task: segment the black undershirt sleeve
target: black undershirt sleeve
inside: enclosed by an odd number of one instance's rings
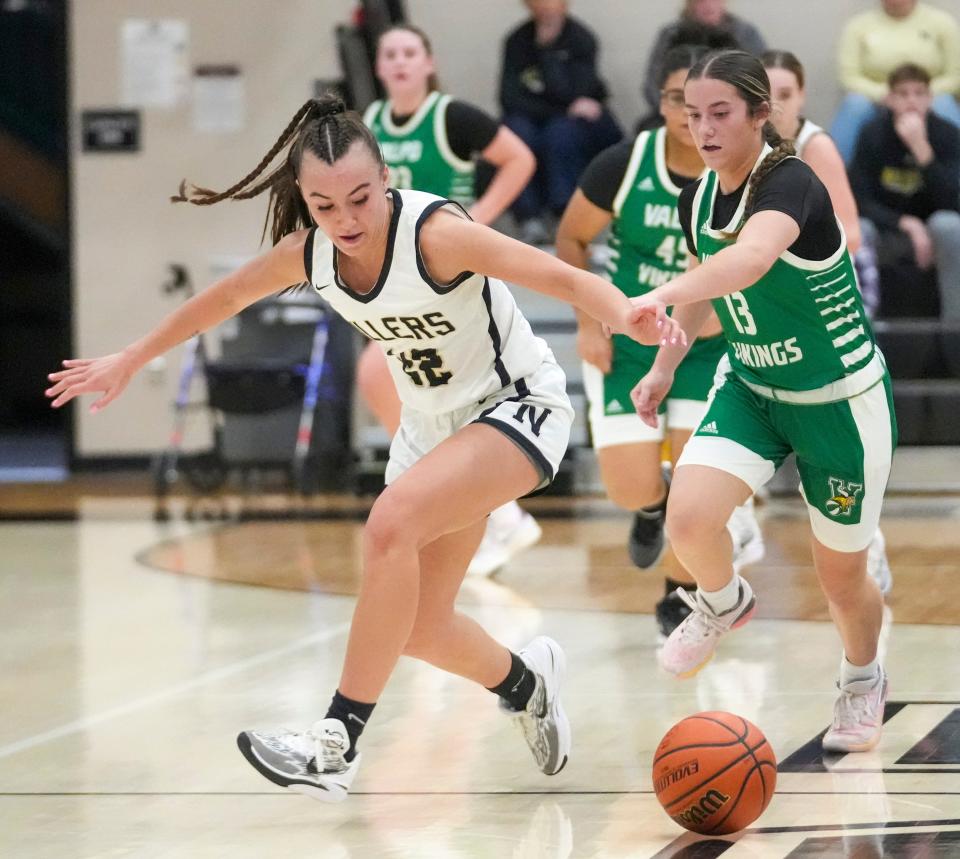
[[[608,212],[612,212],[614,201],[630,162],[634,141],[625,141],[613,145],[596,156],[587,167],[580,180],[579,187],[586,198],[594,205]]]
[[[489,146],[496,136],[501,125],[499,121],[480,109],[463,101],[451,100],[446,108],[446,131],[451,150],[460,160],[469,161]]]
[[[683,188],[678,199],[678,215],[685,237],[687,249],[690,255],[697,257],[696,249],[693,239],[691,224],[694,197],[702,180],[696,180]]]
[[[792,218],[800,228],[800,235],[788,250],[802,259],[817,261],[826,259],[836,252],[840,244],[841,234],[826,188],[808,165],[799,159],[791,158],[780,163],[764,177],[755,193],[753,213],[764,211],[780,211]],[[746,192],[746,181],[740,190],[730,195],[717,194],[711,227],[721,229],[728,225],[738,206],[741,194]],[[678,205],[679,215],[690,252],[695,254],[690,223],[694,196],[699,182],[682,189]]]
[[[791,217],[800,227],[800,236],[788,250],[795,255],[808,260],[825,260],[838,250],[841,239],[841,232],[826,188],[809,166],[798,158],[791,158],[777,165],[761,182],[755,194],[753,212],[768,211],[779,211]]]

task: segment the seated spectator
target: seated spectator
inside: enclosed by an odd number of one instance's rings
[[[742,49],[732,31],[725,27],[701,23],[695,20],[681,19],[680,23],[671,26],[664,57],[676,48],[705,48],[709,50]],[[635,129],[635,136],[643,131],[658,128],[665,123],[660,107],[659,108],[640,118]],[[666,60],[661,57],[660,70],[662,75]]]
[[[929,73],[915,64],[905,64],[890,73],[887,109],[863,128],[850,170],[851,184],[863,218],[861,225],[865,238],[880,249],[904,246],[917,268],[924,272],[935,265],[942,318],[960,322],[960,130],[931,111],[932,96]],[[910,283],[897,283],[897,290],[910,290]]]
[[[887,91],[887,78],[892,71],[906,63],[913,63],[925,69],[930,76],[934,111],[960,127],[960,106],[955,98],[960,94],[960,26],[952,15],[941,9],[913,0],[881,0],[882,7],[856,15],[849,20],[842,33],[838,49],[839,78],[847,93],[833,121],[831,133],[846,163],[850,162],[861,127],[874,117]]]
[[[666,54],[671,48],[682,44],[703,45],[714,49],[737,48],[759,57],[766,49],[765,41],[757,29],[750,23],[728,12],[726,0],[685,0],[680,14],[675,21],[661,28],[657,34],[650,55],[642,89],[643,95],[651,114],[659,115],[661,94],[658,82],[662,79],[663,62]]]
[[[508,35],[505,43],[500,94],[505,124],[524,141],[537,157],[537,173],[513,204],[512,211],[521,229],[521,238],[531,243],[544,243],[549,237],[543,218],[548,212],[558,217],[562,214],[582,171],[593,156],[622,138],[621,127],[604,105],[608,90],[596,71],[597,42],[590,30],[568,14],[567,0],[524,0],[532,17]]]

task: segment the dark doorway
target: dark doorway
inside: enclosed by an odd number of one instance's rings
[[[68,412],[51,411],[43,394],[46,376],[70,351],[70,320],[71,316],[67,107],[67,10],[65,0],[0,0],[0,162],[5,166],[0,172],[0,480],[37,480],[63,478],[69,462],[72,443]]]

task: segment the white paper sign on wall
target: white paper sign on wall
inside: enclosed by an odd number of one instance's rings
[[[162,108],[173,108],[184,100],[188,83],[188,64],[189,26],[186,21],[174,19],[149,19],[132,18],[122,21],[120,38],[121,48],[121,103],[126,106]]]

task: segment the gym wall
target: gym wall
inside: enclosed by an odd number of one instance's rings
[[[255,166],[301,103],[312,94],[313,80],[339,76],[333,28],[349,19],[352,0],[227,0],[196,2],[185,0],[84,0],[71,5],[72,121],[78,125],[80,110],[120,106],[120,28],[126,18],[179,19],[189,23],[188,64],[237,64],[242,72],[246,93],[246,124],[238,133],[195,132],[189,97],[172,109],[142,109],[142,150],[133,154],[80,153],[78,128],[73,128],[72,193],[74,212],[74,342],[77,353],[86,357],[116,350],[151,327],[181,299],[160,294],[168,261],[187,264],[199,287],[208,283],[215,258],[248,256],[257,252],[266,199],[201,208],[167,203],[183,177],[220,191]],[[495,112],[502,36],[526,15],[521,0],[407,0],[409,18],[426,29],[434,43],[441,80],[446,90]],[[880,0],[730,0],[730,11],[755,21],[771,46],[793,49],[808,68],[808,116],[827,123],[841,95],[835,77],[835,48],[841,25],[851,14],[877,6]],[[639,87],[656,29],[676,16],[681,0],[573,0],[570,10],[589,24],[601,40],[601,69],[612,91],[612,106],[628,129],[641,113]],[[140,455],[165,444],[179,366],[179,350],[161,365],[140,375],[109,411],[91,416],[83,405],[75,409],[77,455],[84,457]]]

